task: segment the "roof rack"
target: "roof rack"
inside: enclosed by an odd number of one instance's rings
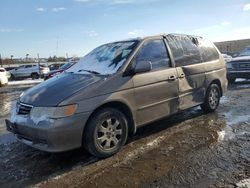
[[[166,35],[179,36],[185,36],[198,38],[202,38],[204,37],[194,35],[184,34],[173,33],[170,33]]]

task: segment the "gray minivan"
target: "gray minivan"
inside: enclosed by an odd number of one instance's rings
[[[134,134],[139,127],[189,108],[200,105],[204,112],[214,112],[219,104],[220,98],[226,90],[227,86],[226,71],[224,59],[216,47],[210,42],[200,37],[185,35],[170,34],[143,38],[139,38],[105,44],[93,50],[63,74],[59,75],[32,88],[23,93],[18,100],[16,106],[12,112],[10,120],[6,120],[7,129],[15,134],[17,139],[21,142],[44,151],[53,152],[60,152],[84,146],[88,152],[98,157],[107,157],[117,152],[125,144],[129,134]]]

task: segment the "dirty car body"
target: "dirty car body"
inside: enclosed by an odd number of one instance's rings
[[[118,151],[125,142],[129,133],[135,133],[137,128],[188,108],[200,105],[206,111],[212,111],[216,109],[219,103],[219,99],[226,90],[227,84],[225,63],[222,56],[214,45],[200,37],[170,34],[134,39],[106,44],[95,49],[64,73],[54,77],[32,88],[21,95],[13,112],[10,120],[6,120],[7,129],[15,134],[18,140],[33,147],[50,152],[60,152],[78,148],[83,145],[90,153],[99,157],[107,157]]]

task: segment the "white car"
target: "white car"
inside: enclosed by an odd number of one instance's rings
[[[40,66],[37,64],[30,64],[26,65],[22,65],[17,68],[10,70],[11,77],[12,81],[13,79],[28,78],[37,79],[44,76],[46,74],[50,71],[49,67],[40,64]]]
[[[4,85],[7,85],[8,83],[7,73],[5,69],[4,68],[0,68],[0,87]]]

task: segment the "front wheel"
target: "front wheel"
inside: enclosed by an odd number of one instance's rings
[[[219,104],[221,95],[220,88],[218,85],[219,84],[211,84],[208,89],[206,95],[204,103],[201,106],[202,110],[206,113],[213,112],[216,110]]]
[[[86,150],[93,155],[97,157],[102,158],[108,157],[118,152],[122,146],[126,143],[128,134],[128,122],[125,115],[120,111],[113,108],[106,108],[97,112],[90,120],[85,129],[83,137],[83,144]]]
[[[39,74],[37,73],[32,73],[31,76],[32,80],[39,79]]]

